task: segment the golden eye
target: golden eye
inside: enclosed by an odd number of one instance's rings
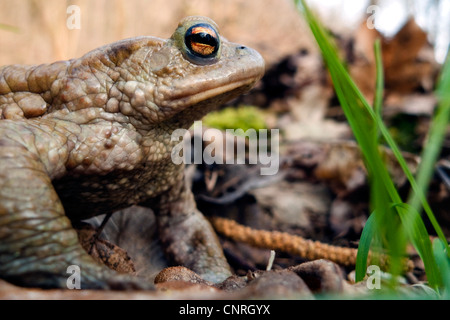
[[[193,26],[188,29],[185,35],[185,42],[186,46],[192,55],[202,58],[212,58],[216,56],[219,49],[220,41],[217,32],[209,25],[204,23],[200,23]]]

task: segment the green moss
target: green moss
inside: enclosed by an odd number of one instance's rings
[[[228,107],[222,110],[217,111],[209,113],[202,121],[209,127],[216,128],[221,130],[232,129],[241,129],[245,131],[251,128],[258,130],[263,129],[267,129],[267,124],[266,124],[263,112],[259,109],[257,107],[245,105],[242,105],[238,107]]]

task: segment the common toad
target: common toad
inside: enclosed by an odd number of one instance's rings
[[[213,229],[197,208],[191,191],[184,181],[184,166],[171,162],[171,150],[178,142],[171,141],[171,134],[175,129],[187,128],[211,110],[247,91],[261,78],[264,72],[264,61],[256,51],[221,38],[215,23],[208,18],[195,16],[183,19],[170,39],[165,40],[144,36],[120,41],[98,48],[77,59],[35,66],[10,65],[0,69],[0,277],[20,285],[28,286],[65,288],[68,276],[67,267],[74,264],[81,268],[81,288],[147,288],[152,286],[128,275],[122,275],[96,263],[80,246],[72,222],[121,209],[136,204],[152,208],[157,218],[160,238],[172,263],[190,268],[209,281],[220,282],[230,275],[230,270]]]

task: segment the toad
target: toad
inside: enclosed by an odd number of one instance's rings
[[[264,74],[264,60],[255,50],[229,42],[220,36],[217,25],[209,18],[196,16],[183,19],[169,40],[145,36],[123,40],[98,48],[77,59],[33,66],[12,65],[0,67],[0,277],[18,285],[48,288],[66,288],[68,266],[79,265],[81,273],[81,288],[110,289],[152,287],[141,279],[121,274],[96,263],[79,244],[77,234],[72,226],[74,222],[134,205],[149,207],[155,212],[161,243],[173,264],[187,266],[208,281],[220,282],[232,274],[213,229],[197,208],[191,191],[184,181],[184,164],[175,164],[171,159],[172,149],[179,141],[171,141],[171,134],[175,129],[187,128],[210,111],[251,89]]]

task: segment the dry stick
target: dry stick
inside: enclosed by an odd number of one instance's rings
[[[256,247],[282,251],[288,253],[299,256],[308,260],[325,259],[332,261],[340,265],[347,266],[354,266],[356,263],[357,249],[334,246],[315,241],[305,239],[299,236],[289,234],[285,232],[258,230],[245,226],[239,224],[233,220],[217,217],[212,217],[211,221],[216,231],[237,242],[243,242]],[[372,259],[375,255],[369,254],[369,261],[376,260],[382,270],[386,270],[388,266],[388,259],[386,255],[377,255]],[[405,262],[405,272],[411,271],[414,266],[410,259]]]

